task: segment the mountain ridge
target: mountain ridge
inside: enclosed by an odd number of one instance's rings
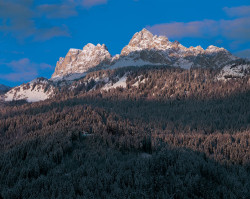
[[[121,53],[112,57],[105,44],[97,44],[96,46],[92,44],[87,44],[82,50],[78,49],[70,49],[65,58],[60,58],[56,66],[55,71],[50,80],[59,80],[68,79],[68,76],[76,74],[83,74],[96,67],[101,69],[110,68],[112,69],[127,66],[161,65],[169,65],[188,69],[192,67],[207,67],[220,68],[228,62],[239,59],[223,48],[221,48],[211,45],[205,50],[201,46],[193,47],[192,46],[188,48],[184,46],[177,41],[173,42],[169,41],[167,37],[154,35],[146,29],[143,30],[134,34],[128,45],[127,45],[122,49]],[[74,75],[70,77],[74,80]]]
[[[135,33],[128,45],[124,47],[119,55],[111,56],[106,45],[102,44],[93,45],[89,43],[82,50],[71,48],[65,57],[61,57],[57,63],[55,71],[50,79],[42,78],[38,78],[26,84],[13,88],[9,91],[3,97],[5,101],[21,100],[25,100],[29,102],[34,102],[46,100],[56,95],[57,91],[66,89],[69,92],[82,86],[86,92],[95,90],[101,87],[100,92],[114,88],[127,88],[127,74],[130,71],[124,67],[144,66],[155,67],[161,67],[165,68],[170,67],[186,69],[195,68],[211,68],[217,70],[217,74],[214,78],[214,81],[225,81],[236,78],[243,78],[250,73],[250,63],[242,59],[238,59],[225,49],[211,45],[205,50],[200,46],[187,48],[177,41],[170,42],[167,37],[154,35],[144,28],[142,31]],[[117,69],[124,68],[125,72],[122,77],[110,76],[91,78],[85,81],[86,77],[93,72],[98,71],[103,71]],[[137,88],[141,81],[138,81],[131,85]],[[80,81],[84,78],[84,82]],[[85,88],[90,86],[90,89]]]
[[[13,88],[7,92],[4,96],[4,101],[8,101],[25,100],[28,102],[36,102],[45,100],[53,96],[55,89],[54,85],[47,79],[45,78],[37,78],[33,80],[32,81]]]
[[[61,79],[61,77],[74,73],[83,73],[87,71],[89,69],[109,61],[108,60],[112,57],[111,56],[107,49],[107,47],[103,44],[104,45],[97,44],[96,46],[90,43],[88,43],[82,50],[78,49],[70,49],[65,58],[61,57],[57,63],[55,70],[55,71],[52,76],[52,79]]]

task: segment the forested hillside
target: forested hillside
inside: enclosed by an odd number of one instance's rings
[[[125,68],[93,72],[72,84],[70,88],[62,86],[52,99],[37,103],[27,103],[23,101],[5,103],[0,110],[0,198],[132,198],[250,198],[250,81],[249,76],[237,78],[229,77],[222,81],[217,79],[218,70],[208,69],[186,69],[159,67]]]

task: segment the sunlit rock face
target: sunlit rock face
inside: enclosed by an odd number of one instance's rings
[[[205,50],[200,46],[187,48],[179,43],[178,41],[170,42],[167,37],[163,36],[158,36],[154,35],[144,28],[142,31],[135,34],[127,46],[124,47],[120,55],[116,56],[113,62],[115,62],[114,66],[119,66],[121,67],[124,62],[134,63],[140,65],[144,64],[147,65],[170,65],[179,67],[183,68],[200,67],[212,67],[214,68],[223,66],[224,64],[237,58],[231,54],[231,53],[223,48],[219,48],[215,46],[210,46]]]
[[[65,76],[67,76],[71,74],[81,74],[88,71],[88,70],[92,68],[100,65],[109,64],[110,60],[111,60],[111,56],[107,48],[104,44],[102,45],[99,44],[95,46],[96,45],[91,44],[87,44],[82,50],[76,49],[70,49],[65,58],[60,58],[58,62],[57,63],[55,71],[53,75],[52,74],[52,79],[61,79]]]
[[[205,51],[201,46],[187,48],[177,41],[171,42],[167,37],[154,35],[144,28],[143,30],[134,34],[128,45],[123,48],[120,54],[112,57],[105,45],[99,45],[87,44],[82,50],[76,49],[70,49],[65,58],[60,58],[57,63],[55,71],[51,79],[54,80],[73,80],[84,76],[88,71],[111,68],[110,69],[129,66],[161,65],[173,66],[188,69],[192,67],[202,67],[219,68],[223,66],[227,63],[237,58],[225,49],[210,45]]]

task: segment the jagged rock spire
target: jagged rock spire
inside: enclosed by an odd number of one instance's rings
[[[205,50],[200,46],[187,48],[179,43],[178,41],[170,42],[167,37],[154,35],[148,30],[144,28],[139,32],[135,33],[127,46],[122,49],[121,54],[111,57],[106,46],[98,44],[96,46],[92,44],[87,44],[82,50],[76,49],[70,49],[65,58],[60,58],[57,64],[54,74],[52,75],[52,79],[61,79],[68,75],[77,74],[82,74],[97,67],[113,68],[119,67],[130,66],[157,65],[171,65],[177,67],[187,68],[194,67],[220,67],[224,65],[228,62],[237,59],[223,48],[219,48],[211,45]]]
[[[78,74],[86,72],[90,69],[97,66],[102,64],[107,63],[111,60],[111,56],[105,44],[102,45],[98,44],[96,46],[90,43],[83,47],[83,50],[75,49],[70,49],[65,58],[60,58],[58,62],[57,63],[55,71],[53,75],[52,74],[52,79],[61,79],[61,77],[71,74]]]
[[[125,56],[131,53],[131,52],[144,50],[147,49],[155,49],[162,50],[168,48],[168,47],[170,43],[167,37],[161,36],[154,36],[151,32],[144,28],[143,30],[134,34],[134,35],[127,46],[124,47],[121,53],[122,56]]]

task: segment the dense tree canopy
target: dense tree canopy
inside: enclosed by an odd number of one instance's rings
[[[214,80],[218,71],[203,69],[186,70],[160,67],[154,68],[147,67],[94,72],[74,83],[75,89],[70,91],[63,87],[53,99],[42,102],[29,104],[24,101],[12,102],[0,107],[0,198],[123,198],[250,198],[250,84],[249,77],[220,81]],[[118,88],[107,91],[101,89],[103,82],[95,82],[96,77],[102,77],[106,75],[114,79],[123,76],[128,74],[127,83],[127,88]],[[138,87],[133,86],[138,81]]]

